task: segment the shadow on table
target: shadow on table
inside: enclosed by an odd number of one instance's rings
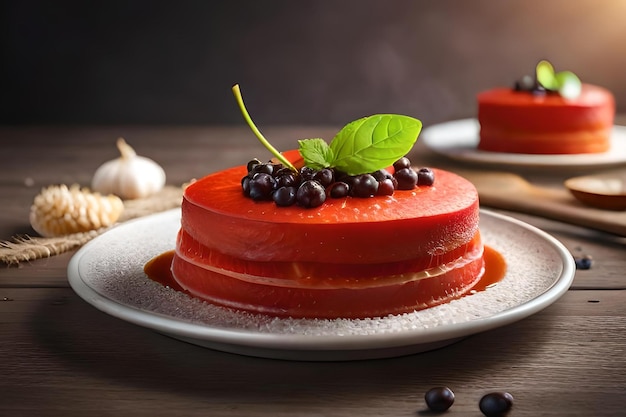
[[[502,375],[509,368],[521,365],[520,358],[532,358],[550,332],[550,321],[536,326],[526,320],[509,326],[473,336],[441,349],[414,355],[387,359],[339,362],[305,362],[264,359],[219,352],[178,341],[146,329],[114,318],[96,310],[76,296],[70,296],[53,303],[43,304],[33,317],[32,331],[46,354],[77,376],[77,382],[82,378],[107,379],[116,386],[161,391],[194,398],[212,398],[224,402],[236,402],[244,398],[248,401],[287,401],[290,396],[301,404],[314,404],[323,401],[319,395],[332,393],[334,402],[353,401],[358,392],[359,398],[378,398],[389,395],[402,396],[408,395],[421,402],[424,392],[433,386],[446,385],[453,381],[479,385],[494,375]],[[524,343],[530,339],[535,343]]]

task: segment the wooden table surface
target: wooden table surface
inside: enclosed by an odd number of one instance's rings
[[[483,394],[493,391],[508,391],[516,398],[511,416],[626,416],[626,239],[574,225],[495,208],[501,212],[535,225],[559,239],[573,255],[591,254],[595,262],[590,270],[577,270],[573,286],[563,297],[541,312],[510,325],[468,337],[462,341],[434,351],[397,358],[339,362],[303,362],[255,358],[220,352],[181,342],[100,312],[75,294],[68,284],[66,269],[74,252],[0,269],[0,415],[5,416],[334,416],[406,416],[429,415],[422,397],[430,387],[446,385],[455,391],[457,400],[446,416],[481,416],[477,403]],[[19,234],[33,234],[28,217],[29,207],[42,186],[59,183],[88,185],[98,165],[117,156],[115,138],[123,136],[138,152],[159,162],[167,172],[169,184],[178,185],[207,173],[268,155],[245,126],[235,127],[5,127],[0,129],[0,194],[3,200],[0,215],[0,240]],[[332,138],[336,127],[269,127],[261,130],[280,149],[295,147],[296,139],[315,137]],[[432,154],[419,143],[412,155],[413,163],[455,169],[455,163]],[[562,179],[573,172],[521,172],[531,181],[557,187]]]

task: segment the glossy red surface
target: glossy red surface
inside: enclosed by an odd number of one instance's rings
[[[328,199],[320,208],[304,209],[298,206],[278,207],[271,201],[256,202],[244,196],[241,190],[240,180],[246,173],[245,166],[240,166],[210,175],[192,184],[186,189],[182,205],[182,228],[191,237],[205,247],[232,256],[251,261],[363,263],[395,262],[446,253],[470,241],[478,230],[478,197],[475,187],[467,180],[450,172],[434,169],[436,183],[430,187],[419,187],[409,191],[396,191],[393,196],[384,197]]]

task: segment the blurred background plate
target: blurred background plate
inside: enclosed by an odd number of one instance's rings
[[[576,168],[580,167],[595,168],[606,168],[626,163],[626,126],[614,126],[611,138],[611,147],[608,152],[595,154],[551,155],[507,153],[482,151],[477,149],[479,138],[479,124],[476,118],[468,118],[432,125],[424,129],[419,138],[428,148],[437,153],[455,160],[482,165],[504,165],[528,167],[561,167]]]

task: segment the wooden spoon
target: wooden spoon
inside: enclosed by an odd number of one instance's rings
[[[590,175],[571,178],[565,181],[565,186],[569,189],[573,196],[584,204],[594,207],[611,210],[626,210],[626,171],[619,171],[619,172]]]
[[[626,236],[626,212],[609,211],[593,207],[586,206],[574,198],[572,194],[565,188],[551,188],[534,186],[518,175],[507,172],[456,170],[456,172],[471,181],[476,187],[479,194],[481,205],[540,216],[611,233],[621,236]]]

